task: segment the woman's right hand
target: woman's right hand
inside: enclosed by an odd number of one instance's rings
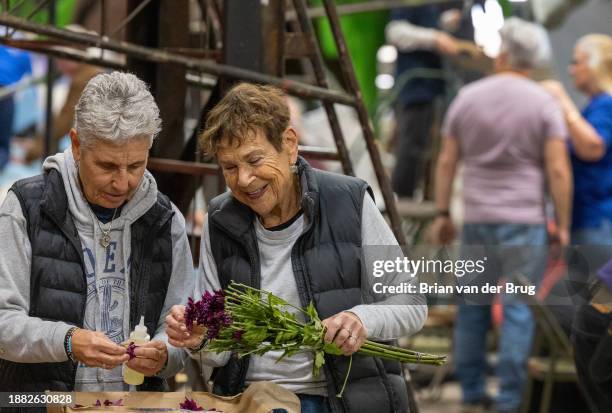
[[[565,89],[562,83],[556,80],[549,80],[540,81],[540,85],[550,93],[559,103],[563,111],[566,115],[572,111],[578,111],[572,100]]]
[[[112,369],[121,364],[129,360],[129,356],[126,352],[126,348],[111,341],[104,333],[100,332],[83,329],[78,329],[73,332],[71,347],[75,359],[89,367],[97,367],[107,369]]]
[[[174,305],[166,317],[166,331],[168,338],[168,342],[175,347],[196,348],[201,344],[206,332],[205,328],[198,326],[193,328],[191,332],[187,329],[184,318],[185,306],[181,305]]]

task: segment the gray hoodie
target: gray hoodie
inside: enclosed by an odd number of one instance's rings
[[[84,320],[84,328],[102,332],[114,342],[120,343],[129,337],[129,289],[131,224],[144,214],[156,201],[157,187],[153,176],[147,170],[134,196],[123,207],[120,215],[109,224],[100,224],[81,192],[70,147],[64,152],[45,159],[43,170],[55,169],[61,172],[68,199],[69,210],[79,234],[83,251],[87,284],[87,298]],[[61,322],[50,322],[28,316],[29,304],[31,249],[26,227],[26,221],[15,193],[9,192],[0,210],[0,239],[4,240],[0,265],[0,357],[16,362],[29,363],[66,361],[67,357],[63,343],[65,335],[71,325]],[[173,204],[175,212],[171,229],[173,245],[172,273],[162,313],[155,332],[149,332],[152,339],[166,342],[169,353],[168,365],[158,376],[168,377],[179,371],[183,365],[184,351],[168,345],[165,333],[165,318],[172,305],[185,303],[194,287],[194,270],[183,217]],[[122,382],[121,366],[109,371],[78,364],[75,391],[120,391],[129,390],[129,386]],[[106,230],[110,226],[111,243],[106,249],[99,244],[101,233],[100,225]]]

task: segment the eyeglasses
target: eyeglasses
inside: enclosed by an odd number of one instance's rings
[[[570,66],[576,66],[583,65],[587,64],[587,59],[584,58],[580,59],[573,58],[569,63]]]

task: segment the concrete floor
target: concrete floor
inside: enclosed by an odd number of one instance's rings
[[[420,413],[460,413],[461,403],[461,392],[459,384],[455,382],[450,382],[443,385],[440,399],[436,400],[430,399],[420,392],[417,395],[419,409]]]
[[[428,396],[428,391],[423,389],[417,391],[417,398],[420,413],[460,413],[461,409],[461,391],[459,383],[454,381],[445,383],[441,386],[440,398],[434,399]],[[488,393],[492,395],[496,394],[497,388],[497,380],[490,378],[487,383]]]

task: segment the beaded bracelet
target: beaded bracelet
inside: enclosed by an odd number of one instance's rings
[[[66,353],[68,357],[71,362],[76,363],[77,361],[74,357],[74,355],[72,349],[72,339],[74,332],[79,328],[75,327],[71,327],[68,331],[65,336],[64,341],[64,348]]]

